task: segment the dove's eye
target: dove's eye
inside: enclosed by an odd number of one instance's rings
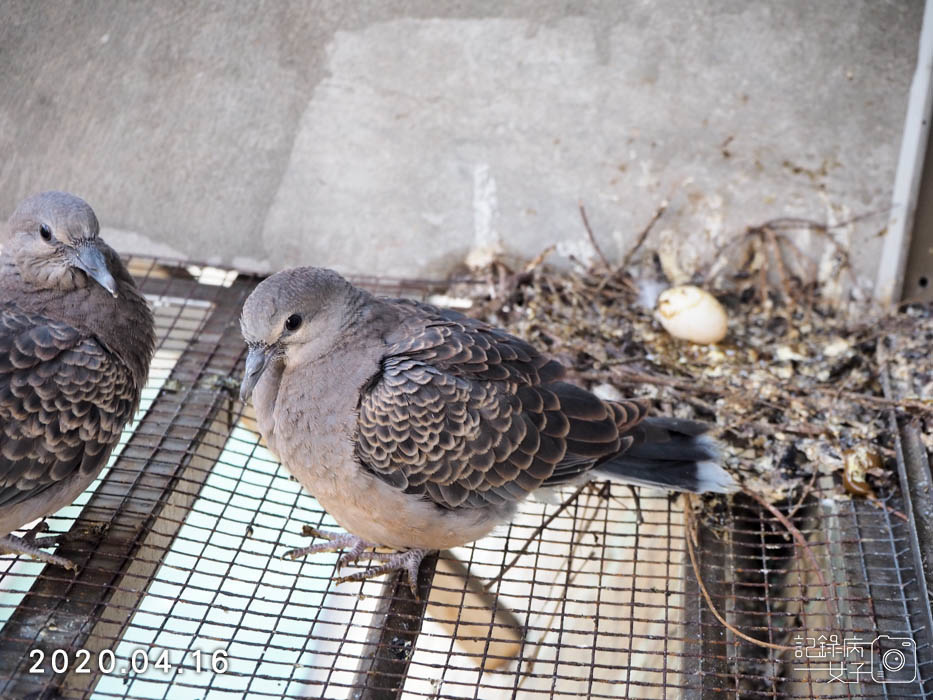
[[[295,331],[301,326],[302,322],[302,317],[297,314],[293,314],[286,319],[285,324],[285,329],[288,331]]]
[[[39,232],[42,239],[46,241],[50,241],[52,237],[52,232],[49,226],[45,224],[41,224],[39,228]]]

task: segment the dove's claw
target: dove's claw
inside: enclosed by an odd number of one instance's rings
[[[379,566],[371,567],[363,571],[336,579],[338,583],[353,581],[362,581],[401,569],[405,570],[408,576],[410,589],[416,600],[420,600],[417,588],[419,571],[421,562],[427,550],[413,549],[408,551],[390,553],[374,552],[372,557],[386,562]]]
[[[353,581],[361,581],[404,568],[408,575],[410,588],[416,599],[420,599],[417,592],[418,571],[426,550],[416,549],[398,552],[383,552],[375,551],[369,552],[365,550],[379,546],[348,533],[328,531],[305,525],[302,531],[304,535],[320,538],[326,540],[306,547],[290,550],[283,555],[288,559],[297,559],[310,554],[345,550],[338,560],[337,565],[338,570],[347,565],[358,561],[365,556],[385,563],[370,567],[362,571],[335,579],[337,583]]]
[[[58,535],[37,539],[37,535],[48,530],[48,525],[43,521],[42,520],[22,537],[11,535],[0,537],[0,554],[6,553],[24,555],[36,560],[55,565],[71,570],[77,571],[77,567],[72,561],[46,552],[40,549],[41,546],[51,546],[57,543],[62,536]]]
[[[323,539],[327,541],[310,545],[306,547],[290,550],[283,555],[287,558],[296,559],[315,553],[340,551],[349,548],[349,552],[343,555],[338,563],[338,567],[355,559],[347,559],[353,554],[357,559],[366,547],[374,546],[351,534],[321,530],[307,525],[302,528],[305,536],[311,536]]]

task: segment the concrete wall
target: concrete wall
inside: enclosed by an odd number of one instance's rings
[[[48,188],[70,189],[91,201],[115,245],[261,269],[307,262],[374,274],[433,275],[446,273],[474,248],[532,255],[554,242],[563,254],[591,257],[576,205],[582,200],[606,256],[618,260],[663,200],[671,203],[652,234],[670,272],[684,275],[709,262],[709,251],[746,227],[780,215],[835,221],[888,206],[923,10],[921,1],[848,0],[749,2],[745,0],[580,2],[533,0],[458,2],[154,2],[3,0],[0,9],[0,207],[5,216],[25,194]],[[838,231],[867,279],[873,279],[885,214]]]

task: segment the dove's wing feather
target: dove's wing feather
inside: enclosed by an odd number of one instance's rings
[[[411,302],[402,302],[416,312],[382,359],[381,372],[365,386],[360,400],[356,452],[362,464],[398,488],[423,495],[445,507],[479,507],[522,499],[539,486],[570,481],[605,456],[617,454],[630,440],[620,434],[640,422],[646,410],[639,402],[608,403],[573,385],[560,381],[565,368],[540,354],[531,345],[507,333],[462,315]]]
[[[122,427],[135,410],[139,397],[139,391],[128,368],[103,348],[98,341],[65,323],[51,320],[39,314],[24,312],[10,302],[0,305],[0,506],[13,505],[30,498],[77,473],[90,474],[98,470],[118,439]]]

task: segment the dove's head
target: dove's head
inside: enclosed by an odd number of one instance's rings
[[[91,279],[116,298],[117,284],[109,263],[118,257],[98,236],[99,225],[93,209],[81,198],[65,192],[49,191],[32,196],[22,201],[9,219],[7,237],[3,245],[9,252],[23,278],[39,288],[58,288],[66,291],[86,286]]]
[[[356,320],[355,305],[364,293],[332,270],[310,267],[302,267],[287,270],[274,274],[259,284],[244,303],[240,320],[241,331],[249,349],[240,394],[242,400],[248,400],[256,384],[267,369],[273,366],[291,361],[312,361],[327,353],[346,336],[345,332]]]

